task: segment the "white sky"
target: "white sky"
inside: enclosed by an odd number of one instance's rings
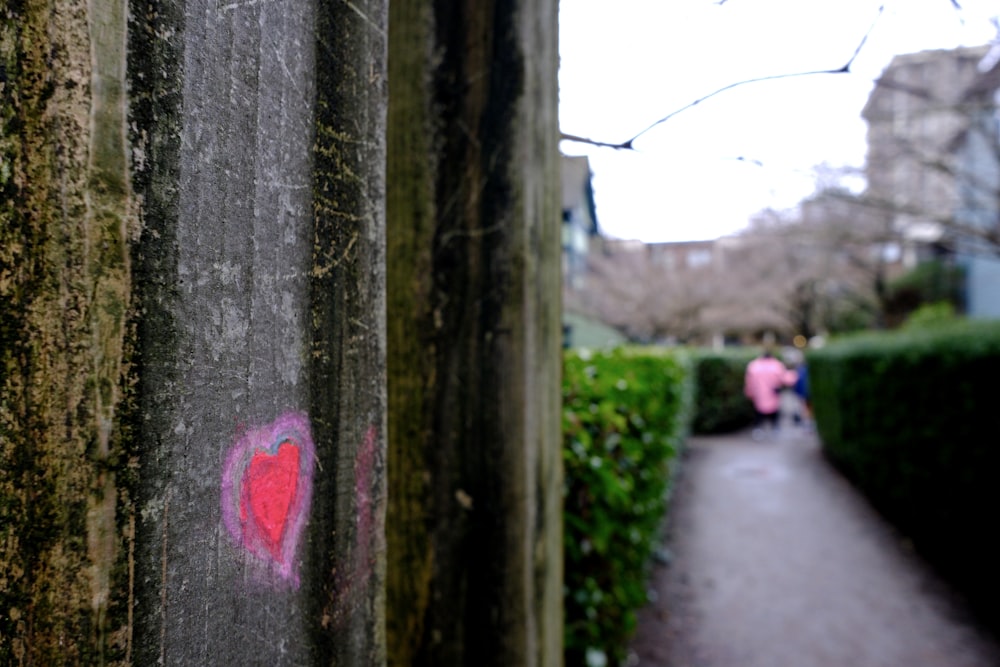
[[[563,133],[614,143],[625,141],[664,116],[724,86],[755,77],[842,67],[885,5],[885,9],[849,74],[808,76],[740,86],[682,112],[637,139],[634,151],[621,151],[565,141],[560,146],[566,155],[590,155],[598,219],[604,234],[652,242],[712,239],[743,228],[753,213],[768,207],[789,208],[815,191],[814,167],[819,164],[863,166],[866,127],[859,115],[875,81],[894,54],[987,43],[997,35],[987,17],[1000,13],[998,0],[960,0],[961,13],[947,0],[728,0],[721,5],[712,0],[560,0],[560,122]]]

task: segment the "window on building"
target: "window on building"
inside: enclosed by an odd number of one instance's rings
[[[712,261],[712,252],[708,249],[693,249],[687,253],[687,266],[690,268],[697,268],[709,265]]]

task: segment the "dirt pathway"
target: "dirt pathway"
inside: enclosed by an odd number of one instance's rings
[[[961,604],[821,456],[815,437],[803,429],[787,426],[778,436],[763,442],[754,442],[747,433],[721,438],[692,438],[675,495],[669,542],[671,565],[658,567],[652,586],[657,599],[642,612],[630,664],[645,667],[1000,667],[1000,649],[994,640],[976,630]]]

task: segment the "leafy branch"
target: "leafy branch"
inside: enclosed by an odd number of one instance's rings
[[[619,143],[606,142],[564,133],[561,134],[561,139],[601,147],[605,147],[620,150],[634,150],[634,142],[649,131],[679,114],[700,104],[720,94],[741,86],[768,81],[827,74],[843,74],[850,73],[851,67],[869,38],[884,10],[884,4],[878,8],[878,14],[846,63],[839,68],[777,74],[753,78],[728,84],[673,111],[653,123],[626,141]]]

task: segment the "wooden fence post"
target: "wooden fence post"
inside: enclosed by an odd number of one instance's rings
[[[384,166],[387,7],[385,0],[284,3],[252,0],[71,0],[55,5],[29,0],[10,6],[0,20],[0,189],[0,564],[0,662],[7,664],[383,664],[385,459]]]
[[[166,109],[155,89],[150,91],[151,143],[171,147],[158,154],[151,148],[145,194],[156,213],[144,219],[137,284],[142,294],[140,398],[141,470],[137,560],[137,652],[139,664],[382,664],[382,605],[385,442],[384,225],[385,1],[276,3],[247,0],[187,0],[176,21],[163,21],[163,3],[150,3],[149,49],[177,67],[182,83]],[[136,49],[136,86],[155,80],[163,62]]]
[[[557,99],[557,4],[550,0],[435,3],[424,0],[390,2],[390,81],[387,224],[388,228],[390,464],[388,529],[387,621],[390,665],[553,666],[562,662],[561,444],[560,439],[560,228]]]

